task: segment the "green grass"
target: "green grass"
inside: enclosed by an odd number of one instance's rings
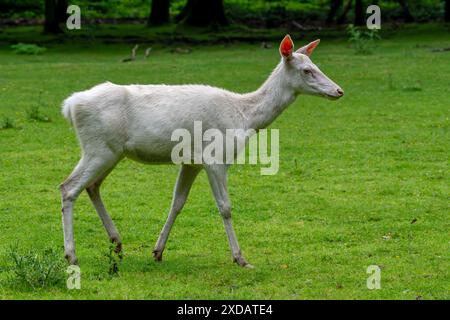
[[[68,290],[59,286],[37,289],[11,287],[5,284],[11,265],[8,250],[15,243],[25,250],[58,250],[63,256],[59,184],[71,171],[79,158],[79,147],[73,130],[60,114],[60,102],[70,94],[107,80],[121,84],[138,83],[206,83],[242,92],[256,89],[279,60],[275,42],[269,51],[256,45],[223,45],[194,47],[191,54],[170,54],[170,48],[155,46],[149,59],[126,63],[119,61],[129,55],[130,44],[81,44],[49,45],[45,54],[32,56],[16,55],[7,45],[0,47],[0,118],[13,119],[15,126],[0,133],[0,298],[151,299],[356,299],[449,299],[449,132],[450,52],[430,52],[432,48],[450,46],[447,31],[442,26],[408,29],[383,39],[371,56],[355,55],[345,40],[323,40],[312,58],[323,71],[344,88],[346,96],[337,102],[311,97],[301,97],[270,127],[280,129],[280,170],[276,176],[260,176],[258,166],[234,166],[230,171],[229,185],[235,227],[244,256],[257,268],[249,271],[232,264],[224,229],[203,172],[199,177],[169,239],[162,263],[153,262],[151,252],[167,214],[178,168],[174,166],[146,166],[127,160],[120,163],[103,185],[103,198],[124,240],[124,257],[115,276],[109,274],[111,264],[110,247],[101,223],[84,192],[75,205],[75,236],[82,275],[81,290]],[[366,268],[374,263],[382,268],[380,290],[368,290]],[[52,122],[30,121],[26,112],[36,105]]]

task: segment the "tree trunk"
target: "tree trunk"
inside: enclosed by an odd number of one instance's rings
[[[402,8],[404,21],[408,23],[413,22],[414,20],[414,19],[410,12],[408,4],[408,0],[398,0],[399,3]]]
[[[327,23],[331,23],[336,15],[337,12],[342,5],[343,4],[343,0],[330,0],[330,10],[327,17],[326,21]]]
[[[343,12],[339,18],[338,18],[337,22],[338,24],[342,24],[346,23],[347,19],[347,15],[350,10],[352,6],[352,0],[347,0],[347,2],[344,8]]]
[[[356,26],[360,26],[364,25],[365,19],[365,13],[363,5],[363,0],[356,0],[355,3],[355,8],[354,25]]]
[[[450,0],[446,0],[445,3],[445,20],[446,22],[450,22]]]
[[[225,15],[223,4],[223,0],[188,0],[187,4],[186,4],[181,13],[177,16],[176,20],[181,23],[192,26],[200,27],[217,26],[221,26],[228,25],[228,21]]]
[[[59,24],[65,22],[67,18],[67,13],[66,13],[68,5],[68,0],[45,0],[45,13],[44,32],[49,33],[62,33],[63,31]]]
[[[165,24],[169,22],[169,16],[170,0],[152,0],[151,8],[151,12],[148,21],[148,25],[160,25]]]

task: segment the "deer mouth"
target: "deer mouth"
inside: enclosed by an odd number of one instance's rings
[[[332,100],[336,100],[342,97],[342,95],[338,95],[324,94],[323,96],[327,98],[328,99]]]

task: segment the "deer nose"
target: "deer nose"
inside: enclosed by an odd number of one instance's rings
[[[340,88],[339,88],[336,90],[338,94],[340,97],[344,95],[344,91]]]

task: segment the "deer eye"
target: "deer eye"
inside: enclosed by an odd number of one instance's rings
[[[304,74],[312,74],[312,71],[308,69],[305,69],[303,70]]]

